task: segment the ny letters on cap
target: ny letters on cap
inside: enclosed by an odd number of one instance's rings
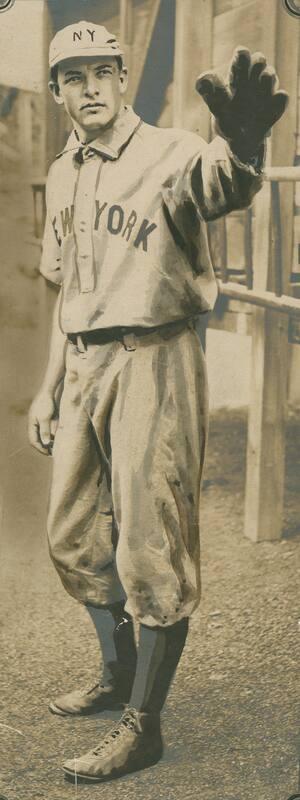
[[[66,27],[59,31],[54,37],[50,45],[49,56],[50,69],[63,60],[76,57],[105,56],[122,56],[123,52],[114,34],[109,33],[105,27],[88,22],[82,21]]]

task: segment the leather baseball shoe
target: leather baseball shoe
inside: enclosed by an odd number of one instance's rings
[[[128,708],[122,716],[117,726],[109,732],[102,742],[95,748],[79,758],[66,761],[63,767],[66,779],[73,782],[104,782],[146,768],[158,762],[162,756],[163,748],[160,727],[160,718],[158,714],[148,714],[140,712],[133,708]]]
[[[128,700],[128,696],[121,697],[120,692],[115,688],[102,686],[99,683],[89,689],[76,690],[59,696],[49,704],[49,710],[53,713],[60,716],[85,716],[100,713],[107,710],[116,710],[124,708]]]

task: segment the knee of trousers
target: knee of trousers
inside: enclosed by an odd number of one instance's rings
[[[51,559],[65,589],[72,597],[85,604],[91,604],[97,607],[126,600],[126,595],[117,573],[111,535],[111,524],[110,519],[104,517],[98,521],[97,530],[93,528],[86,530],[72,527],[70,518],[66,515],[60,519],[50,516],[48,522],[48,546]]]
[[[73,547],[71,541],[72,536],[70,528],[70,523],[67,514],[57,514],[50,507],[47,520],[47,531],[48,545],[50,556],[54,564],[58,571],[61,569],[69,569],[71,565],[71,560],[76,548],[73,536]]]
[[[107,521],[106,526],[107,530],[105,536],[100,523],[97,532],[94,525],[90,527],[73,524],[70,515],[66,514],[60,519],[56,516],[48,519],[47,531],[48,535],[48,544],[50,556],[58,572],[69,573],[87,573],[96,575],[101,573],[104,568],[109,566],[114,560],[110,534],[111,527]]]
[[[114,533],[113,519],[112,514],[100,512],[96,506],[87,508],[83,499],[72,507],[67,507],[62,504],[58,506],[50,502],[47,524],[48,542],[50,555],[54,564],[58,570],[86,572],[102,575],[103,570],[108,569],[115,562]]]

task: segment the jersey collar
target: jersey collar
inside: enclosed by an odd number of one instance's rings
[[[85,147],[90,151],[92,151],[111,160],[117,159],[131,138],[142,122],[139,116],[133,110],[131,106],[125,106],[111,128],[106,130],[100,137],[88,143]],[[55,158],[59,158],[67,152],[81,150],[84,146],[80,141],[76,130],[73,130],[64,149]]]

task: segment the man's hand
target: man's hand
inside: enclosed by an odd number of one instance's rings
[[[40,452],[45,455],[51,455],[55,432],[57,425],[57,411],[55,402],[52,395],[41,390],[34,400],[30,408],[28,418],[28,436],[30,444]]]
[[[232,150],[242,161],[246,161],[257,155],[266,135],[268,135],[272,126],[279,120],[286,108],[288,101],[288,94],[283,91],[275,91],[278,85],[278,80],[275,70],[267,64],[266,59],[262,53],[255,53],[251,56],[249,49],[239,47],[235,50],[229,73],[228,85],[214,73],[201,73],[196,82],[196,89],[203,98],[215,118],[216,133],[229,141]]]

